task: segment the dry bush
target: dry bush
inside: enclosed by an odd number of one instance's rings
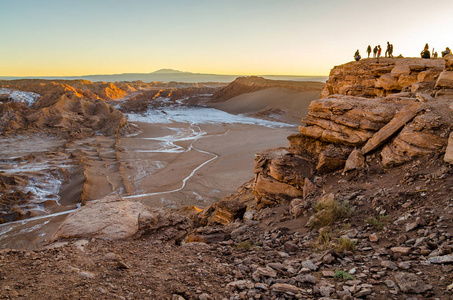
[[[314,227],[320,227],[327,226],[331,225],[337,221],[343,219],[350,217],[352,214],[353,210],[347,201],[340,201],[336,200],[333,194],[328,194],[319,200],[315,207],[315,213],[310,219],[307,224],[307,226]]]
[[[338,252],[351,251],[352,251],[355,249],[357,242],[358,241],[350,240],[349,238],[345,238],[341,237],[338,240],[336,249],[337,249]]]

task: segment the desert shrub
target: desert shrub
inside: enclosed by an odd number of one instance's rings
[[[327,247],[331,240],[331,233],[330,229],[328,230],[323,230],[319,232],[318,240],[318,244]]]
[[[308,225],[314,227],[321,227],[331,225],[335,222],[339,220],[347,218],[351,216],[353,211],[351,207],[347,201],[340,201],[336,200],[333,194],[329,194],[320,199],[318,203],[314,206],[315,213],[310,219]]]
[[[381,230],[387,225],[389,220],[389,216],[387,215],[381,215],[377,218],[373,217],[368,217],[365,221],[365,223],[379,230]]]
[[[237,243],[235,246],[236,249],[240,249],[249,250],[252,246],[252,245],[250,241],[242,241],[244,242]]]
[[[340,252],[348,251],[352,251],[355,249],[357,242],[358,241],[354,241],[347,238],[340,237],[338,240],[337,245],[337,250]]]

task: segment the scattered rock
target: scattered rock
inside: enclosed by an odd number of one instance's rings
[[[369,237],[369,241],[375,243],[377,243],[379,240],[379,238],[377,234],[373,233],[374,234],[370,234]]]
[[[381,266],[385,268],[393,270],[397,270],[398,268],[398,267],[394,262],[390,261],[381,261]]]
[[[322,271],[322,276],[325,277],[334,277],[335,273],[334,271],[329,270],[326,270]]]
[[[307,283],[316,284],[316,278],[313,276],[309,274],[304,274],[306,275],[299,274],[301,275],[296,276],[294,279],[299,282],[303,283]]]
[[[292,200],[290,204],[290,210],[291,216],[295,219],[302,215],[309,206],[309,202],[299,198],[296,198]]]
[[[449,254],[451,255],[437,256],[431,257],[427,260],[431,263],[436,264],[449,264],[453,263],[453,254]]]
[[[300,288],[290,284],[280,283],[276,283],[271,286],[271,290],[278,293],[285,293],[296,294],[300,292]]]
[[[415,274],[402,272],[399,272],[395,274],[395,280],[399,287],[403,293],[407,293],[420,294],[432,289],[431,285],[427,284]]]
[[[412,250],[411,247],[391,247],[393,248],[389,249],[395,253],[397,253],[405,255],[409,254],[411,251]]]
[[[309,260],[306,260],[302,262],[302,265],[303,267],[308,269],[312,271],[315,271],[319,268]]]

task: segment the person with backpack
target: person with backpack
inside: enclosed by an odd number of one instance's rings
[[[378,47],[376,45],[373,50],[373,56],[375,59],[378,51]]]
[[[387,42],[387,47],[385,53],[385,57],[387,57],[387,54],[389,58],[390,56],[390,44],[391,43]]]

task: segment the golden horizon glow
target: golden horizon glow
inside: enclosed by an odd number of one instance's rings
[[[327,76],[334,66],[351,61],[354,52],[359,49],[363,58],[368,44],[373,46],[380,44],[384,49],[387,41],[394,43],[394,56],[417,57],[426,41],[439,52],[453,45],[450,32],[453,21],[449,15],[453,8],[452,1],[440,0],[433,6],[427,6],[420,0],[380,1],[379,6],[389,7],[385,14],[375,8],[376,2],[361,0],[320,0],[315,2],[307,0],[260,1],[256,0],[205,1],[201,0],[194,2],[179,0],[160,1],[148,0],[132,0],[126,3],[119,0],[76,1],[30,0],[13,1],[1,0],[0,14],[0,26],[8,29],[0,31],[0,77],[47,77],[99,75],[130,73],[150,73],[160,69],[172,69],[194,73],[249,76],[255,75]]]

